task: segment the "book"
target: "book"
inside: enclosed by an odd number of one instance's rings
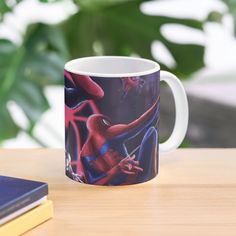
[[[19,210],[24,208],[38,201],[44,197],[48,195],[48,186],[46,183],[16,178],[4,176],[0,176],[0,220],[7,217],[8,216]]]
[[[47,200],[45,202],[29,211],[22,215],[7,223],[0,226],[0,236],[17,236],[22,234],[26,232],[53,217],[53,206],[52,201]]]
[[[0,227],[3,223],[4,224],[20,215],[21,215],[30,210],[39,205],[48,199],[46,198],[48,197],[44,197],[40,199],[20,209],[12,213],[7,216],[4,216],[6,217],[0,219]]]

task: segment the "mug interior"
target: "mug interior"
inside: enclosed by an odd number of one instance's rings
[[[65,68],[68,72],[71,72],[76,74],[92,76],[103,77],[125,77],[140,76],[144,75],[151,74],[160,70],[159,64],[151,60],[147,59],[133,57],[117,56],[95,56],[93,57],[87,57],[75,59],[70,61],[66,63]]]

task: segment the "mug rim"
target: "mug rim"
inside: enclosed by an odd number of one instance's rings
[[[75,74],[88,76],[101,77],[110,78],[131,77],[142,76],[152,74],[156,72],[160,71],[160,65],[156,62],[152,60],[144,58],[124,56],[91,56],[87,57],[83,57],[74,59],[67,62],[64,67],[64,70]],[[114,73],[107,73],[88,71],[75,68],[78,67],[78,63],[85,62],[87,61],[89,63],[94,63],[95,60],[100,61],[105,60],[118,60],[116,61],[122,60],[128,62],[135,62],[139,63],[146,64],[146,67],[151,67],[149,68],[134,72]]]

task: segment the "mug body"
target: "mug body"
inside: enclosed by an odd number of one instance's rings
[[[66,175],[72,179],[82,183],[98,185],[107,185],[109,186],[135,184],[145,182],[155,177],[158,172],[158,146],[160,94],[160,68],[158,64],[150,60],[128,57],[118,57],[109,56],[105,57],[92,57],[76,59],[69,62],[65,65],[64,75],[65,81],[65,144],[66,166]]]

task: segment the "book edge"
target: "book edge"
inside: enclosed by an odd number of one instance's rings
[[[52,201],[48,200],[46,202],[35,208],[18,217],[11,221],[1,226],[0,227],[0,235],[20,235],[30,230],[44,222],[53,217],[53,205]]]
[[[38,206],[47,200],[47,196],[46,196],[42,198],[38,200],[37,200],[34,202],[14,212],[1,219],[0,220],[0,226],[10,221],[32,209]]]
[[[48,183],[38,182],[43,184],[34,189],[29,192],[27,192],[19,197],[8,202],[0,207],[0,211],[2,212],[6,212],[4,214],[0,214],[0,219],[1,219],[18,210],[21,209],[26,206],[47,195],[48,195]],[[21,205],[21,202],[24,202],[26,198],[30,198],[29,201],[28,201]],[[8,212],[7,213],[7,209],[11,208],[12,206],[12,209]],[[15,205],[19,205],[19,206],[15,208],[13,206]],[[33,181],[36,182],[38,181]],[[31,181],[30,179],[29,181]]]

